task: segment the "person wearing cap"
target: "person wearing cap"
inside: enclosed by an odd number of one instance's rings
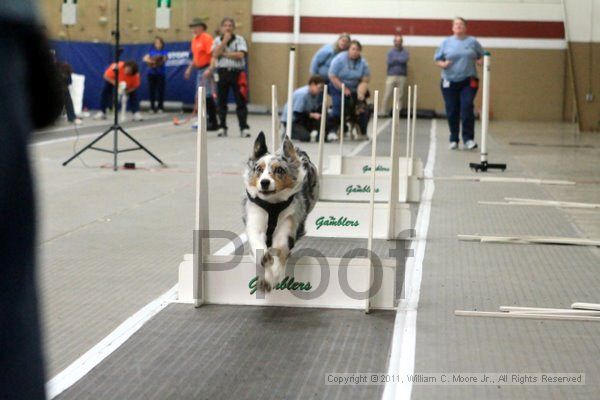
[[[192,30],[194,37],[191,42],[192,61],[190,63],[184,74],[184,79],[189,80],[194,69],[196,70],[196,93],[199,86],[205,87],[207,118],[207,130],[216,130],[218,126],[216,107],[215,101],[213,96],[214,92],[214,82],[212,76],[211,63],[213,43],[213,37],[206,32],[208,26],[199,18],[194,18],[189,26]]]
[[[227,127],[226,120],[228,109],[227,102],[230,88],[232,90],[236,104],[236,111],[241,137],[251,137],[249,125],[247,123],[247,108],[246,99],[241,91],[240,76],[245,70],[246,64],[246,55],[248,51],[247,43],[243,37],[234,33],[235,27],[235,21],[229,17],[225,17],[220,24],[220,29],[221,35],[215,38],[213,45],[213,56],[211,64],[211,69],[216,69],[217,83],[219,127],[218,132],[218,137],[227,137]]]
[[[314,55],[310,65],[310,71],[311,75],[318,75],[324,78],[327,85],[329,82],[329,75],[328,75],[331,62],[336,55],[348,49],[351,41],[350,35],[344,33],[340,35],[335,43],[328,43],[321,47]]]

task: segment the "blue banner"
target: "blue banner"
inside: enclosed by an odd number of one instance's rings
[[[56,52],[56,57],[58,61],[70,63],[74,73],[81,74],[86,77],[83,102],[83,106],[89,109],[98,109],[100,104],[100,94],[104,84],[103,75],[107,67],[112,63],[114,56],[114,46],[106,43],[74,42],[68,41],[53,41],[52,45]],[[182,102],[188,104],[194,104],[196,78],[194,74],[187,82],[183,76],[190,59],[190,42],[166,43],[165,48],[168,52],[168,60],[166,64],[166,87],[165,100]],[[149,100],[147,74],[148,66],[142,60],[151,48],[151,44],[127,44],[121,46],[123,51],[120,57],[121,61],[134,60],[140,65],[141,85],[139,91],[140,99]]]

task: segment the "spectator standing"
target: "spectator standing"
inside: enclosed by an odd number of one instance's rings
[[[247,44],[243,37],[235,34],[235,21],[231,18],[227,17],[222,20],[220,26],[221,36],[215,38],[213,46],[213,56],[211,67],[216,69],[217,83],[219,127],[218,132],[218,137],[226,137],[228,128],[226,122],[228,107],[227,103],[230,89],[232,89],[236,104],[236,111],[241,137],[251,137],[250,128],[247,122],[247,109],[246,98],[242,95],[239,82],[240,74],[245,70],[246,64],[246,55],[248,51]]]
[[[467,35],[467,24],[463,18],[457,17],[453,21],[452,27],[453,35],[448,37],[441,43],[434,56],[435,64],[442,69],[441,76],[441,88],[444,100],[450,133],[450,150],[458,149],[460,126],[462,122],[462,137],[465,148],[469,150],[477,148],[477,144],[474,140],[474,124],[475,120],[473,103],[478,89],[479,82],[477,75],[476,65],[481,65],[484,51],[480,43],[473,37]]]
[[[216,104],[214,99],[215,89],[215,85],[212,74],[211,63],[213,45],[214,41],[212,36],[206,32],[207,26],[205,22],[199,18],[194,18],[189,25],[194,35],[191,44],[192,60],[189,65],[184,74],[185,80],[190,79],[193,70],[196,70],[196,97],[198,87],[203,86],[206,98],[207,120],[208,118],[207,130],[211,131],[218,129],[217,113]]]
[[[154,40],[153,45],[148,54],[144,56],[143,61],[146,62],[149,68],[148,71],[147,76],[149,87],[149,93],[151,108],[154,113],[160,113],[164,112],[164,100],[166,85],[166,68],[165,64],[167,60],[167,53],[163,39],[157,36]]]
[[[323,97],[324,79],[318,75],[314,75],[309,78],[308,84],[295,90],[292,99],[292,125],[291,134],[292,138],[301,141],[314,141],[318,139],[318,132],[321,118],[325,118],[321,114]],[[285,125],[287,124],[287,102],[282,109],[281,122]]]
[[[383,116],[391,114],[391,102],[394,88],[398,88],[398,98],[400,109],[402,108],[403,93],[407,74],[407,63],[409,60],[409,53],[403,46],[403,37],[400,35],[395,35],[393,41],[394,47],[387,53],[387,73],[384,98],[382,110],[383,110]]]
[[[137,90],[140,85],[140,77],[138,69],[138,65],[134,60],[124,61],[118,62],[118,79],[115,80],[114,63],[109,66],[105,71],[104,76],[105,84],[101,94],[101,109],[94,117],[94,119],[106,119],[106,110],[113,105],[113,90],[119,90],[118,86],[121,82],[125,83],[125,91],[127,95],[127,106],[132,113],[134,121],[139,121],[144,120],[139,111],[139,100],[137,96]]]
[[[323,45],[314,55],[310,65],[310,71],[311,75],[319,75],[325,80],[325,84],[329,84],[329,68],[334,57],[340,53],[347,50],[351,41],[350,35],[343,33],[338,38],[336,42],[332,44],[331,43]]]
[[[356,105],[360,102],[365,102],[368,94],[368,84],[370,76],[370,70],[367,61],[361,56],[362,46],[358,40],[352,40],[348,51],[340,53],[332,60],[329,72],[329,78],[331,82],[332,111],[330,121],[331,126],[339,126],[340,122],[341,95],[345,96],[345,108],[356,110]],[[361,107],[361,111],[357,114],[358,124],[361,131],[360,135],[364,138],[366,138],[369,115],[368,107]],[[328,133],[328,140],[337,140],[338,136],[333,132]],[[342,82],[345,86],[343,94],[341,92]],[[345,116],[349,115],[345,109]]]

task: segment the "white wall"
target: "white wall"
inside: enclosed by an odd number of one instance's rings
[[[567,37],[569,41],[580,42],[600,42],[600,0],[565,0],[565,9],[567,25]]]
[[[459,1],[449,0],[345,0],[300,0],[301,16],[367,17],[372,18],[411,18],[450,19],[455,16],[461,16],[466,19],[493,20],[505,20],[560,21],[563,17],[563,12],[561,0],[466,0]],[[294,0],[254,0],[252,9],[253,15],[293,15],[293,6]],[[589,0],[568,0],[574,2],[587,1]]]

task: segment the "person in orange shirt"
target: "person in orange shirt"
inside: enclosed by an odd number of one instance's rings
[[[126,86],[127,101],[129,110],[133,113],[133,119],[136,121],[144,120],[139,111],[139,100],[137,96],[137,90],[140,85],[140,78],[138,65],[134,60],[124,61],[118,62],[118,83],[124,82]],[[106,119],[106,109],[112,107],[113,97],[113,92],[115,84],[114,62],[106,69],[103,77],[106,82],[101,94],[101,110],[93,117],[96,119]]]
[[[208,116],[207,130],[214,130],[218,129],[218,125],[215,100],[213,95],[214,91],[214,83],[210,66],[212,55],[213,39],[211,35],[206,32],[207,26],[200,18],[194,18],[189,26],[192,30],[194,37],[191,42],[191,50],[193,58],[184,74],[185,80],[189,80],[194,69],[196,70],[196,93],[199,86],[204,86],[205,90],[206,98],[207,118]]]

